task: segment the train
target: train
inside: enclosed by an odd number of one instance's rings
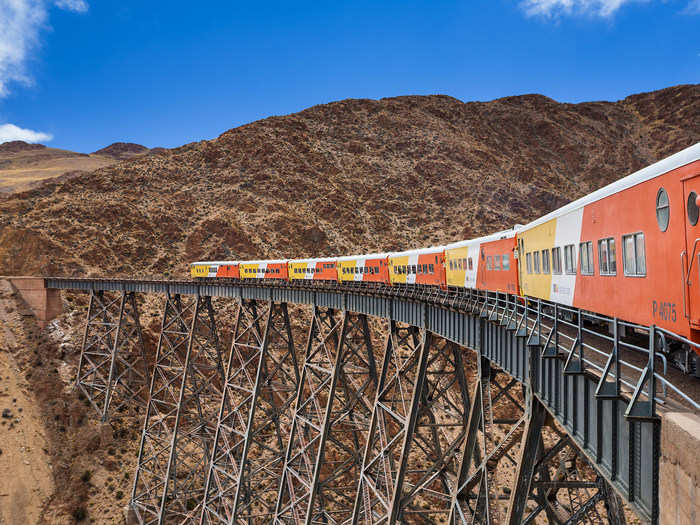
[[[231,279],[244,282],[268,280],[336,282],[342,284],[429,287],[444,290],[482,290],[540,299],[645,326],[657,325],[686,339],[685,352],[693,356],[692,372],[700,375],[698,353],[688,350],[700,341],[700,142],[662,160],[624,177],[531,222],[475,239],[463,240],[442,246],[410,249],[406,251],[316,258],[245,261],[203,261],[191,263],[190,272],[193,279]]]

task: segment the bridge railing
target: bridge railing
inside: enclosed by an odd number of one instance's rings
[[[542,344],[542,357],[566,356],[566,370],[580,372],[587,371],[599,377],[597,393],[598,397],[619,396],[623,390],[633,395],[628,415],[654,417],[656,407],[700,411],[700,405],[675,384],[670,376],[677,373],[669,364],[670,347],[683,344],[700,353],[700,345],[668,330],[655,326],[650,327],[536,298],[523,297],[497,292],[477,292],[472,292],[470,311],[504,323],[515,322],[518,329],[525,330],[529,341]],[[637,410],[641,403],[647,403],[642,411]],[[684,371],[692,371],[689,364]],[[648,403],[651,396],[656,403]]]

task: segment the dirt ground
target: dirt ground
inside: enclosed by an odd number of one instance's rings
[[[130,494],[134,465],[140,434],[139,417],[124,413],[110,425],[101,425],[93,410],[73,388],[78,357],[79,330],[64,330],[68,326],[80,327],[78,320],[69,318],[84,315],[84,305],[78,304],[45,330],[39,330],[27,307],[7,281],[0,280],[0,450],[0,525],[123,524],[123,510]]]
[[[54,491],[52,468],[49,456],[42,414],[14,354],[25,350],[15,335],[16,325],[13,318],[21,314],[7,295],[10,286],[3,280],[0,284],[3,294],[0,303],[0,525],[15,525],[37,523],[44,505]]]

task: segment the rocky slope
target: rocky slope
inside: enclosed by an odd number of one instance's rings
[[[0,203],[0,274],[184,275],[187,261],[204,258],[291,257],[395,249],[465,238],[531,219],[700,140],[700,85],[687,85],[629,97],[621,101],[562,104],[536,94],[468,104],[447,96],[411,96],[374,100],[346,100],[310,108],[289,116],[273,117],[233,129],[217,138],[143,156],[75,178],[16,195]]]

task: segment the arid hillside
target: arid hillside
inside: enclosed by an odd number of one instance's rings
[[[226,132],[216,139],[158,151],[64,181],[48,184],[0,201],[0,274],[35,274],[184,276],[190,261],[205,258],[289,257],[395,249],[466,238],[529,220],[700,140],[700,85],[686,85],[628,97],[622,101],[563,104],[539,95],[510,97],[489,102],[464,102],[445,96],[409,96],[376,100],[347,100],[313,107],[293,115],[267,118]]]
[[[19,192],[40,186],[50,180],[64,180],[88,173],[100,168],[112,165],[119,161],[131,158],[149,152],[148,148],[140,145],[128,143],[115,143],[90,154],[78,153],[71,151],[47,147],[41,144],[29,144],[22,141],[13,141],[0,144],[0,195]]]

